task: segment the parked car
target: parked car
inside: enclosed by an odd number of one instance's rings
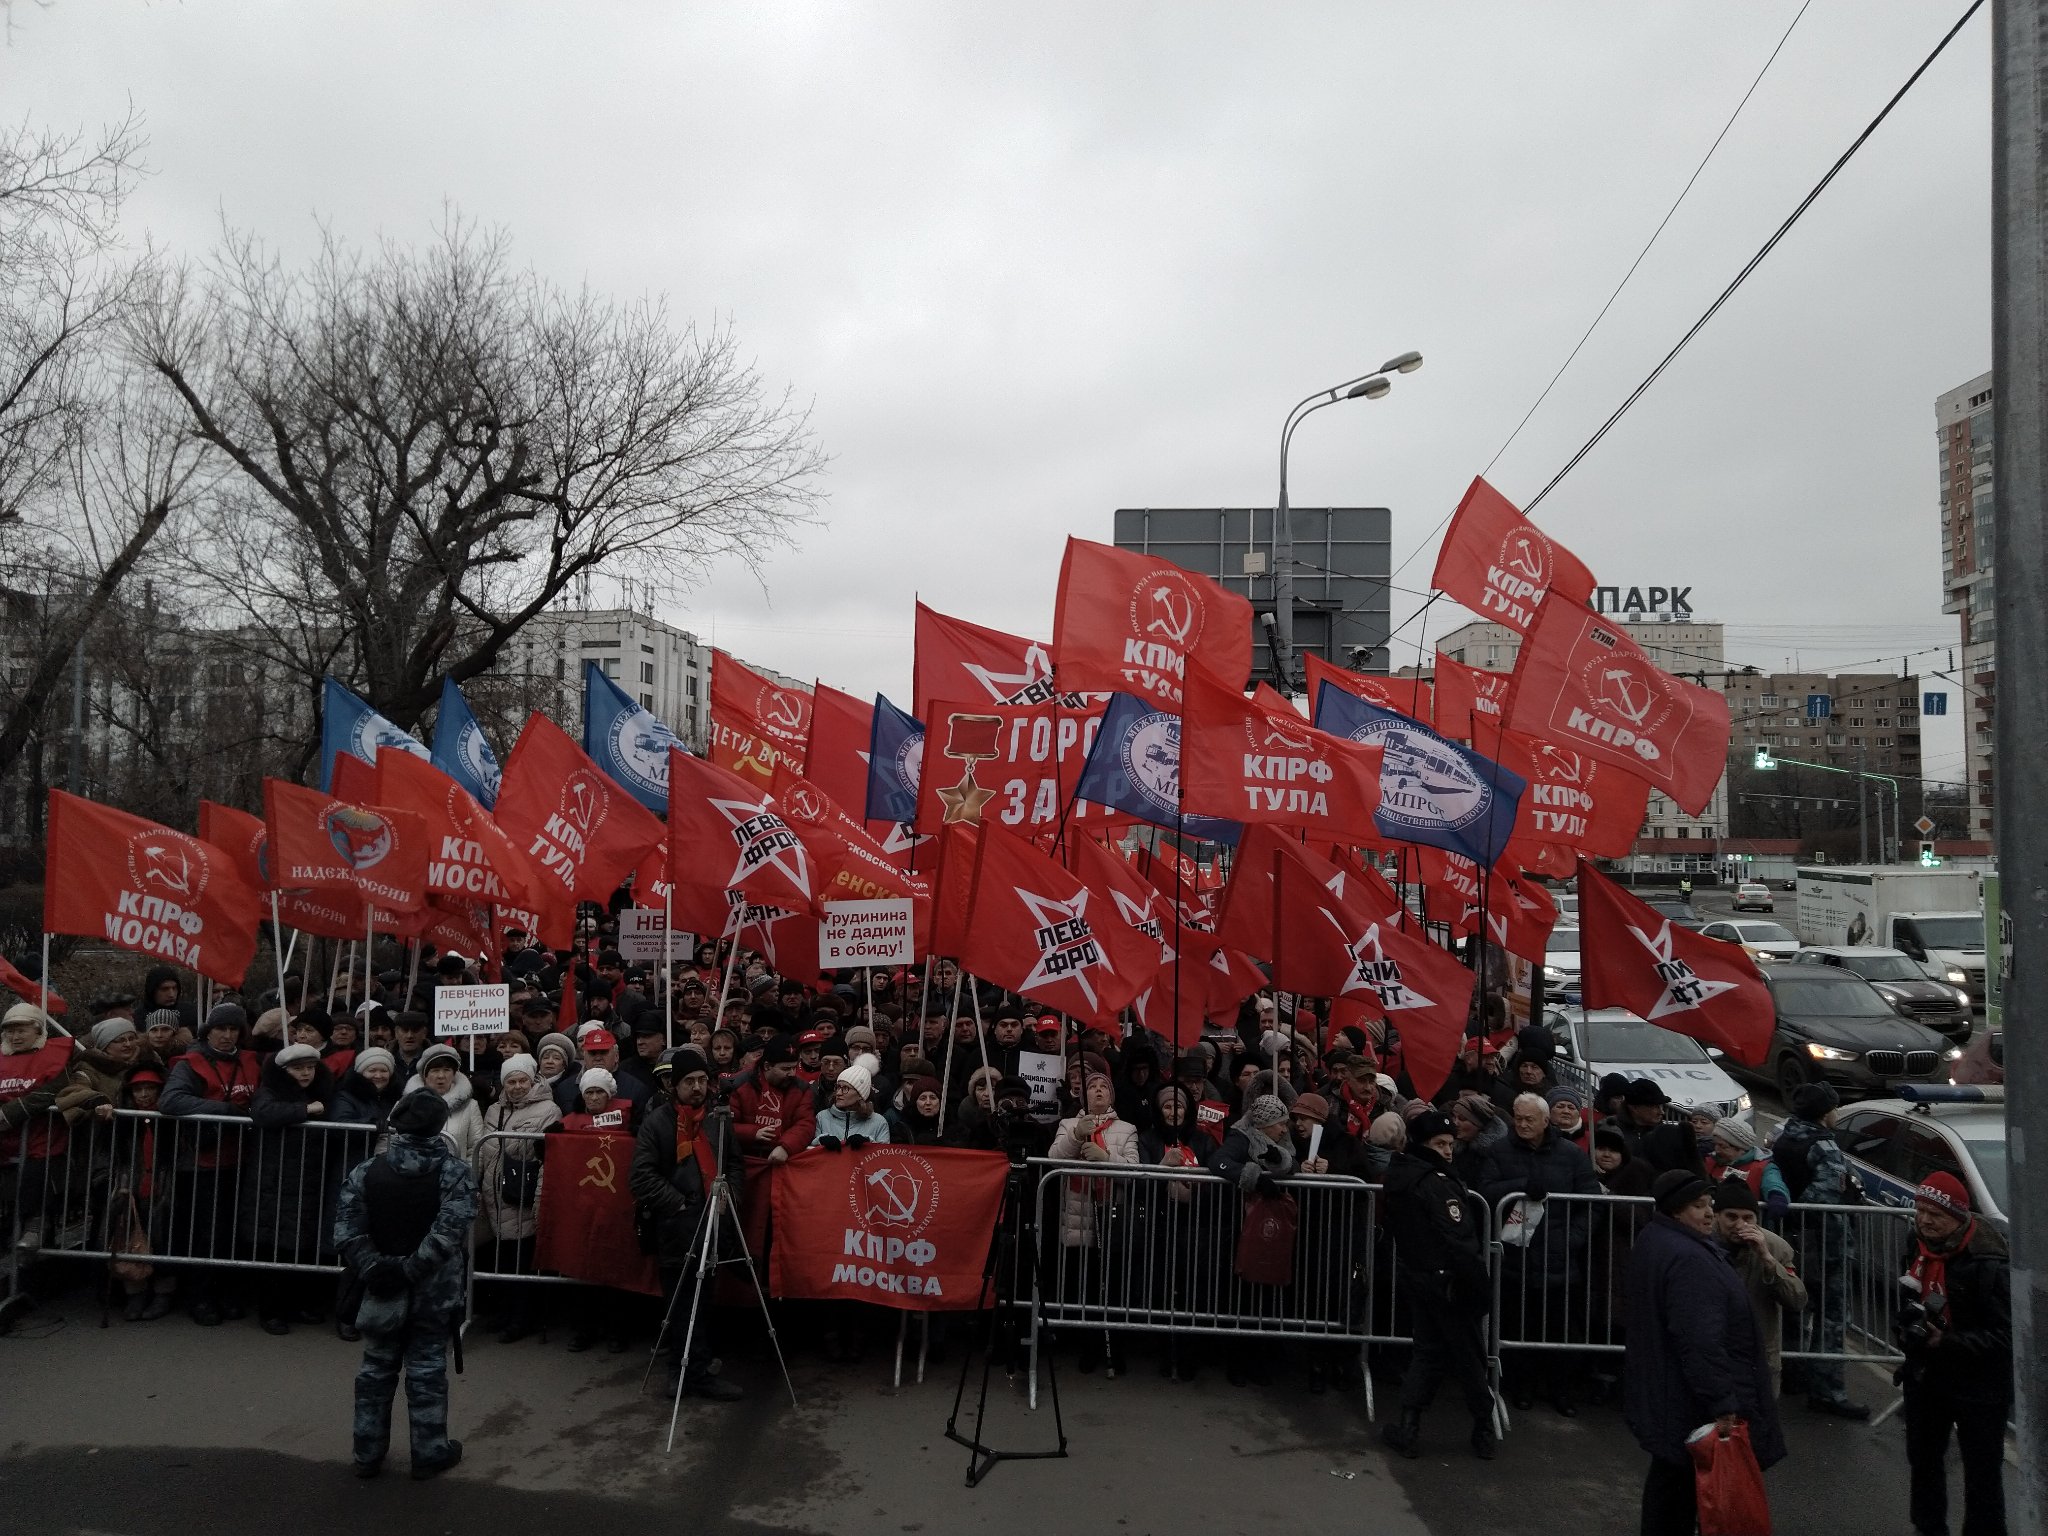
[[[1743,881],[1737,885],[1732,905],[1737,912],[1749,910],[1768,912],[1774,911],[1774,898],[1767,884],[1754,881]]]
[[[1552,896],[1558,912],[1560,921],[1577,922],[1579,914],[1579,898],[1574,890],[1553,891]]]
[[[1960,1179],[1971,1194],[1973,1207],[2002,1228],[2006,1225],[2009,1192],[2003,1088],[1963,1086],[1906,1087],[1898,1099],[1873,1100],[1841,1111],[1835,1132],[1870,1197],[1884,1204],[1911,1209],[1915,1190],[1932,1172],[1947,1171]]]
[[[1562,1079],[1569,1077],[1589,1092],[1609,1073],[1655,1081],[1677,1107],[1711,1109],[1717,1118],[1733,1116],[1747,1123],[1752,1121],[1752,1099],[1699,1041],[1653,1024],[1626,1010],[1565,1008],[1546,1011],[1545,1021],[1557,1040]]]
[[[1760,1069],[1736,1068],[1752,1078],[1772,1080],[1788,1103],[1794,1090],[1809,1082],[1824,1080],[1834,1085],[1845,1101],[1892,1095],[1899,1083],[1946,1083],[1950,1064],[1961,1057],[1961,1050],[1932,1029],[1902,1017],[1871,983],[1845,969],[1794,964],[1768,967],[1763,974],[1773,999],[1775,1023],[1768,1059]]]
[[[1544,990],[1547,997],[1562,1001],[1576,1001],[1579,994],[1581,964],[1580,947],[1580,929],[1561,925],[1553,928],[1546,942],[1543,970]]]
[[[1968,993],[1962,987],[1929,978],[1921,967],[1902,951],[1869,946],[1819,946],[1802,949],[1795,958],[1798,963],[1837,967],[1854,972],[1873,984],[1903,1014],[1937,1030],[1958,1046],[1967,1046],[1972,1038],[1973,1024]]]
[[[1759,920],[1720,920],[1703,925],[1702,935],[1740,944],[1755,957],[1766,962],[1775,962],[1793,958],[1800,951],[1800,942],[1790,930],[1774,922]]]

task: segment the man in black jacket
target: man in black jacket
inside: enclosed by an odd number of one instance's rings
[[[1901,1286],[1904,1300],[1897,1327],[1905,1362],[1896,1377],[1904,1392],[1908,1458],[1911,1472],[1910,1517],[1916,1533],[1945,1533],[1948,1529],[1945,1460],[1952,1426],[1959,1444],[1964,1476],[1964,1536],[2004,1536],[2006,1529],[2002,1476],[2005,1424],[2013,1400],[2014,1374],[2008,1249],[2000,1233],[1976,1220],[1967,1189],[1953,1174],[1936,1171],[1915,1192],[1915,1221],[1918,1243]]]
[[[1681,1169],[1704,1177],[1704,1167],[1696,1139],[1687,1125],[1665,1122],[1664,1110],[1672,1101],[1654,1081],[1646,1078],[1631,1081],[1626,1091],[1624,1103],[1615,1124],[1623,1136],[1631,1156],[1645,1162],[1656,1173]]]
[[[1394,1242],[1397,1270],[1410,1299],[1415,1351],[1402,1388],[1400,1421],[1383,1430],[1384,1441],[1409,1459],[1418,1456],[1421,1419],[1446,1374],[1456,1378],[1473,1421],[1469,1443],[1481,1460],[1494,1457],[1493,1400],[1488,1380],[1483,1327],[1490,1300],[1484,1213],[1479,1202],[1450,1169],[1457,1142],[1447,1118],[1432,1109],[1417,1116],[1409,1127],[1408,1151],[1397,1154],[1384,1179],[1387,1223]]]
[[[745,1395],[738,1386],[712,1373],[712,1311],[709,1305],[699,1306],[686,1362],[681,1342],[691,1323],[680,1293],[691,1283],[703,1240],[703,1223],[713,1218],[712,1192],[721,1167],[734,1215],[741,1195],[742,1163],[733,1142],[729,1112],[706,1110],[710,1089],[710,1069],[701,1051],[684,1045],[667,1054],[668,1098],[649,1113],[637,1137],[629,1178],[632,1195],[652,1218],[668,1316],[665,1326],[671,1354],[670,1392],[679,1385],[690,1394],[715,1401],[733,1401]]]

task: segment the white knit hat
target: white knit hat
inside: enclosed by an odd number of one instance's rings
[[[530,1079],[536,1079],[538,1075],[537,1061],[533,1055],[526,1053],[517,1053],[502,1060],[499,1071],[500,1083],[510,1077],[523,1075]]]
[[[601,1088],[610,1096],[617,1096],[617,1083],[613,1074],[603,1068],[585,1068],[576,1082],[579,1092],[595,1087]],[[504,1071],[501,1067],[501,1078]]]
[[[870,1100],[873,1090],[873,1069],[862,1064],[875,1059],[864,1055],[839,1073],[837,1084],[853,1087],[862,1100]]]

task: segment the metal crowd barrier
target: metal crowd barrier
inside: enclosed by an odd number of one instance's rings
[[[467,1288],[466,1315],[475,1317],[475,1288],[478,1280],[566,1285],[576,1283],[563,1276],[539,1269],[533,1260],[539,1203],[540,1165],[547,1136],[544,1132],[487,1131],[480,1137],[471,1163],[477,1174],[479,1217]],[[529,1161],[534,1165],[529,1171],[517,1166]]]

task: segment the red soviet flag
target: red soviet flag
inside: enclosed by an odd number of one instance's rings
[[[1577,872],[1584,1008],[1621,1007],[1644,1020],[1717,1047],[1746,1067],[1759,1068],[1768,1060],[1775,1023],[1775,1004],[1755,963],[1739,944],[1706,937],[1665,918],[1581,860]]]
[[[857,818],[810,780],[781,769],[776,776],[774,801],[785,823],[798,835],[811,858],[815,905],[821,914],[825,902],[897,898],[924,901],[929,899],[929,885],[899,867],[868,832],[868,824]]]
[[[544,1158],[537,1215],[535,1266],[582,1282],[645,1295],[661,1294],[655,1258],[642,1253],[635,1235],[635,1203],[627,1180],[636,1139],[622,1130],[594,1129],[542,1136]]]
[[[376,803],[419,815],[427,838],[426,888],[431,895],[451,898],[458,903],[480,901],[505,905],[522,905],[528,900],[531,875],[524,854],[469,791],[432,763],[406,752],[382,752],[378,756]]]
[[[1132,999],[1131,1009],[1138,1024],[1179,1045],[1182,1039],[1195,1039],[1201,1031],[1208,995],[1207,985],[1177,948],[1172,902],[1135,868],[1090,836],[1069,837],[1066,848],[1066,866],[1096,891],[1108,897],[1111,911],[1124,925],[1157,943],[1159,951],[1157,973]]]
[[[799,835],[786,823],[773,796],[735,773],[671,747],[669,774],[669,820],[670,876],[678,888],[686,885],[740,892],[753,899],[793,911],[810,911],[819,896],[813,860]]]
[[[1478,896],[1469,899],[1462,921],[1466,931],[1476,931],[1483,904],[1488,944],[1540,965],[1559,913],[1554,900],[1544,888],[1515,874],[1504,864],[1497,864],[1481,885]]]
[[[961,700],[993,704],[1027,704],[1044,702],[1055,696],[1050,649],[1045,644],[942,614],[919,602],[915,610],[912,715],[928,723],[930,706],[937,700]]]
[[[1216,938],[1222,943],[1268,961],[1274,986],[1321,997],[1337,996],[1354,967],[1337,931],[1320,914],[1325,906],[1346,906],[1347,872],[1294,839],[1267,826],[1250,826],[1241,839]]]
[[[88,937],[185,967],[227,986],[240,986],[255,952],[257,927],[264,915],[261,895],[240,877],[228,853],[188,834],[52,789],[49,798],[43,928],[46,933]]]
[[[802,775],[841,806],[866,807],[868,780],[868,758],[873,727],[874,705],[821,683],[815,688]]]
[[[396,913],[413,913],[425,905],[427,854],[423,820],[414,813],[385,807],[350,804],[317,790],[273,778],[264,780],[265,821],[268,837],[266,854],[273,877],[282,888],[349,891]]]
[[[936,833],[943,824],[991,820],[1026,836],[1056,830],[1067,823],[1091,829],[1128,825],[1135,817],[1077,797],[1079,781],[1109,702],[1108,694],[1064,695],[1028,704],[1003,705],[939,701],[929,703],[915,825],[921,833]]]
[[[1503,718],[1512,686],[1512,675],[1468,666],[1438,652],[1435,658],[1435,692],[1436,728],[1444,735],[1473,742],[1476,730],[1498,724]]]
[[[42,984],[31,980],[7,959],[0,957],[0,985],[17,996],[42,1006],[47,997],[47,1012],[54,1017],[64,1017],[68,1008],[67,1001],[52,988],[46,991]]]
[[[1433,723],[1434,696],[1431,682],[1418,678],[1401,678],[1364,674],[1336,666],[1311,651],[1302,653],[1309,704],[1309,718],[1315,718],[1319,690],[1325,686],[1333,686],[1380,708],[1403,714],[1424,724]]]
[[[1473,860],[1453,852],[1431,846],[1417,845],[1405,851],[1412,854],[1424,892],[1424,914],[1427,921],[1447,926],[1456,937],[1466,937],[1477,931],[1480,902],[1480,868]]]
[[[964,1310],[983,1306],[983,1268],[1000,1214],[1009,1162],[1001,1153],[932,1146],[876,1145],[849,1152],[804,1151],[782,1165],[774,1178],[769,1288],[774,1297],[860,1300],[905,1310]]]
[[[1169,710],[1179,710],[1189,666],[1195,662],[1227,686],[1241,691],[1251,669],[1252,612],[1250,602],[1210,579],[1152,555],[1069,537],[1063,559],[1056,606],[1052,655],[1060,687],[1122,691]]]
[[[1554,844],[1576,849],[1594,857],[1619,857],[1628,853],[1642,828],[1651,787],[1641,777],[1567,746],[1496,727],[1482,729],[1491,756],[1524,779],[1529,786],[1520,803],[1509,851],[1522,844]],[[1576,864],[1571,860],[1561,869],[1542,870],[1568,878]]]
[[[710,694],[710,733],[707,753],[712,762],[765,788],[779,765],[802,773],[814,706],[808,691],[768,679],[722,651],[714,650]]]
[[[632,883],[633,905],[640,908],[663,908],[674,891],[668,873],[668,850],[665,842],[645,856],[635,870]]]
[[[1705,810],[1725,771],[1730,735],[1730,709],[1724,693],[1678,679],[1652,663],[1624,630],[1576,603],[1547,602],[1520,652],[1506,725],[1592,757],[1650,781],[1692,816]]]
[[[1310,836],[1343,843],[1374,842],[1379,836],[1374,817],[1380,798],[1382,749],[1313,729],[1290,703],[1264,685],[1250,698],[1196,666],[1187,673],[1181,757],[1182,800],[1185,811],[1251,823],[1270,823],[1298,829]]]
[[[966,971],[1071,1016],[1108,1025],[1159,970],[1158,944],[1115,917],[1109,897],[1028,843],[987,823],[975,832],[973,856],[964,881],[950,870],[940,899],[957,911],[964,893],[966,916],[952,932],[957,939],[956,957]]]
[[[1524,635],[1530,632],[1549,594],[1554,593],[1572,604],[1590,603],[1596,580],[1584,564],[1538,528],[1482,478],[1475,477],[1456,511],[1441,546],[1431,584],[1485,619],[1495,620]]]

